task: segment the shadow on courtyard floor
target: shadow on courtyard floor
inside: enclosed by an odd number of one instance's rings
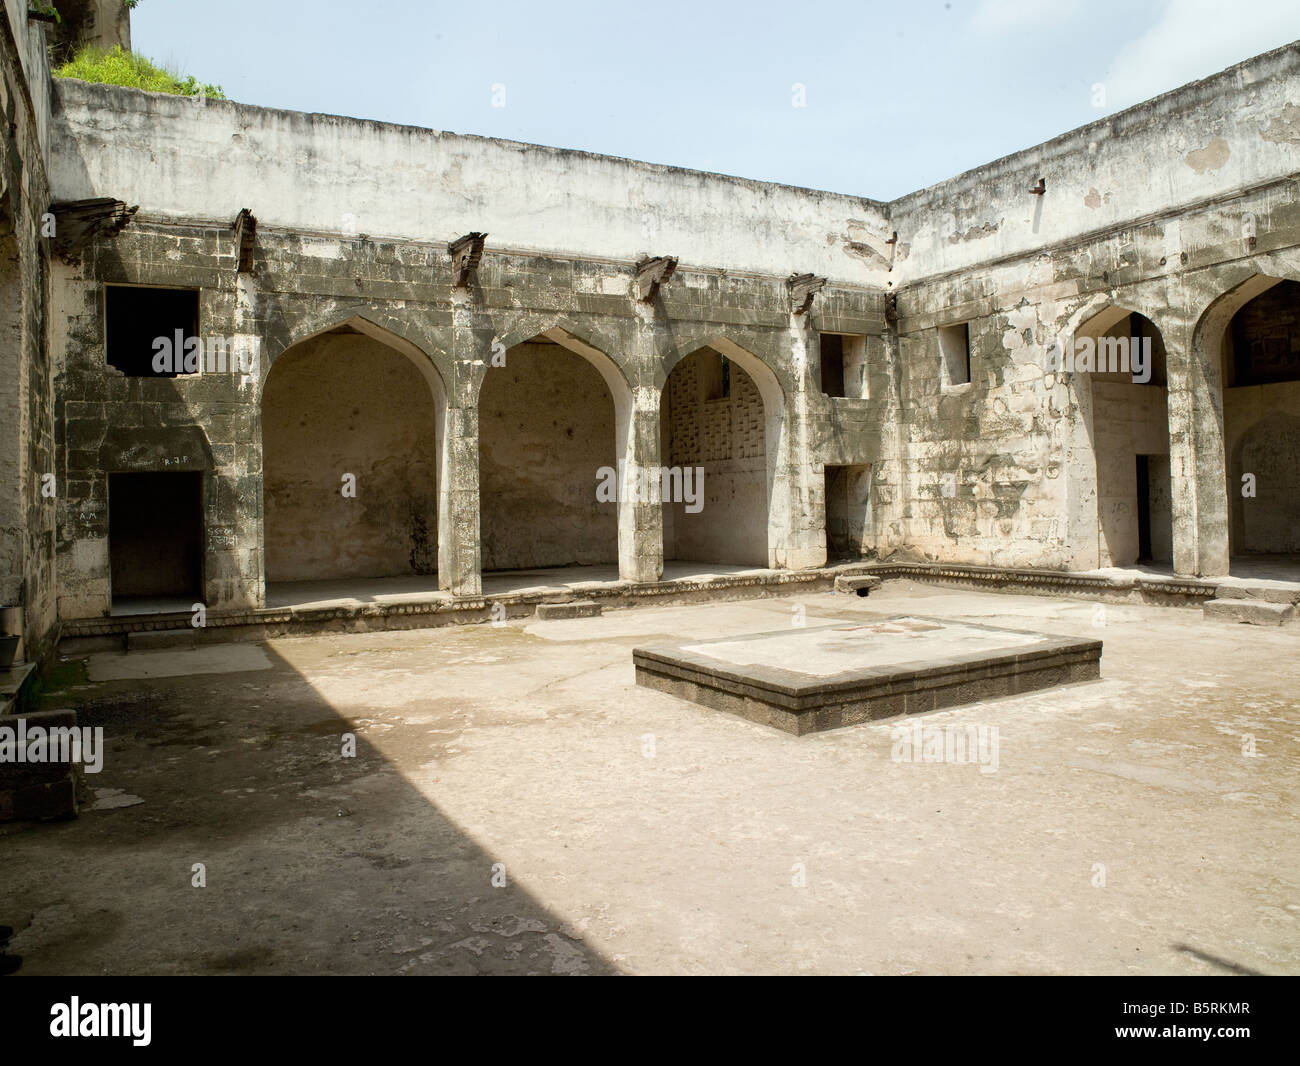
[[[17,927],[11,950],[24,956],[23,974],[333,974],[612,973],[612,965],[511,879],[508,859],[486,852],[465,828],[446,818],[364,735],[365,723],[346,720],[285,660],[265,647],[272,669],[102,683],[57,696],[51,706],[78,706],[80,724],[105,729],[104,770],[86,778],[91,795],[111,808],[86,811],[69,823],[0,826],[0,921]],[[380,725],[386,747],[436,776],[437,761],[447,758],[446,733],[425,720],[420,724]],[[343,733],[356,733],[356,757],[342,758]],[[504,780],[504,802],[526,803]],[[206,887],[195,887],[195,864],[202,864]]]

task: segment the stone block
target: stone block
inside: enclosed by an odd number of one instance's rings
[[[77,785],[70,775],[57,781],[26,785],[11,789],[0,789],[0,821],[37,820],[50,820],[73,817],[77,814]]]
[[[1221,600],[1255,600],[1274,604],[1293,605],[1300,602],[1300,587],[1279,587],[1259,585],[1243,585],[1221,584],[1217,587],[1215,598]]]
[[[536,612],[536,617],[540,620],[550,620],[595,617],[602,613],[602,606],[595,601],[583,600],[557,603],[539,603]]]
[[[1280,626],[1291,620],[1295,612],[1292,606],[1251,599],[1236,599],[1230,598],[1210,600],[1203,605],[1203,615],[1205,619],[1257,625]]]
[[[868,596],[871,591],[880,587],[882,583],[882,579],[878,577],[865,575],[846,575],[842,574],[835,578],[834,589],[836,593],[853,594],[862,597]]]

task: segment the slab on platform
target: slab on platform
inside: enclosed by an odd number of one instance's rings
[[[878,621],[791,629],[731,638],[633,649],[637,684],[800,735],[865,721],[965,704],[1100,677],[1101,642],[916,616],[901,616]]]

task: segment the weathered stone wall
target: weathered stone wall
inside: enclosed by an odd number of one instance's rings
[[[1269,278],[1296,278],[1298,225],[1296,177],[1300,128],[1300,47],[1292,45],[1050,141],[889,204],[899,236],[896,276],[905,379],[904,418],[914,425],[904,480],[903,536],[883,546],[956,561],[1086,567],[1098,565],[1095,421],[1109,416],[1093,399],[1089,375],[1044,373],[1046,348],[1110,307],[1139,312],[1153,320],[1168,349],[1168,394],[1175,568],[1182,574],[1225,574],[1229,562],[1219,349],[1228,317]],[[938,385],[935,327],[962,321],[970,321],[974,380],[945,394]],[[946,469],[957,474],[956,500],[944,500],[934,484]],[[1029,191],[1041,176],[1047,188],[1041,197]]]
[[[1115,414],[1094,395],[1094,374],[1052,372],[1046,358],[1052,341],[1075,338],[1098,315],[1139,312],[1153,321],[1166,347],[1167,402],[1175,568],[1179,573],[1217,575],[1228,571],[1228,523],[1223,431],[1222,342],[1231,315],[1272,280],[1297,277],[1300,230],[1300,187],[1293,178],[1226,195],[1221,202],[1189,208],[1170,207],[1165,214],[1121,231],[1101,233],[1039,256],[1015,257],[956,274],[912,283],[898,293],[902,360],[902,403],[912,442],[904,463],[902,533],[880,545],[954,561],[1087,568],[1098,566],[1098,440]],[[936,326],[970,322],[973,379],[969,386],[944,387],[939,380]],[[956,502],[942,497],[942,474],[956,474]],[[1242,219],[1249,218],[1254,234],[1249,241],[1243,236]]]
[[[1231,200],[1243,191],[1269,182],[1294,180],[1300,133],[1300,48],[1293,43],[1207,78],[901,198],[889,205],[890,219],[899,233],[895,287],[925,278],[985,267],[1020,257],[1051,255],[1053,260],[1070,255],[1069,244],[1092,237],[1144,228],[1148,237],[1156,236],[1154,219],[1207,205],[1217,205],[1216,235],[1241,239],[1241,214]],[[1158,256],[1190,250],[1179,243],[1175,225],[1144,249]],[[1051,280],[1051,263],[1041,259],[1042,280]],[[1044,196],[1029,193],[1040,177],[1045,180]]]
[[[214,226],[133,233],[129,256],[120,257],[127,245],[105,242],[88,249],[78,266],[57,263],[52,336],[58,385],[61,479],[67,490],[59,498],[59,613],[62,618],[102,615],[110,609],[108,474],[112,472],[196,471],[204,476],[206,603],[256,603],[262,569],[261,512],[261,454],[258,383],[230,373],[166,378],[129,377],[106,364],[104,283],[152,284],[201,289],[199,327],[201,336],[246,334],[240,308],[247,296],[233,270],[218,269],[231,244]],[[149,269],[150,262],[167,264],[166,269]]]
[[[818,565],[826,558],[826,465],[858,467],[853,505],[870,518],[868,553],[998,565],[1091,568],[1131,555],[1132,524],[1103,528],[1108,505],[1136,497],[1107,478],[1142,455],[1169,455],[1169,538],[1179,574],[1225,573],[1229,550],[1228,433],[1246,433],[1223,386],[1224,337],[1233,314],[1279,278],[1300,278],[1299,48],[1295,45],[889,205],[601,157],[346,119],[66,83],[59,86],[53,171],[60,196],[113,195],[142,207],[119,237],[97,242],[77,268],[58,268],[53,323],[69,496],[60,502],[61,613],[68,618],[109,610],[104,485],[111,469],[198,469],[206,476],[206,599],[216,607],[258,603],[265,589],[262,385],[277,357],[343,323],[407,357],[436,397],[438,585],[472,595],[482,569],[560,557],[524,555],[510,515],[493,512],[505,482],[528,468],[549,423],[557,467],[591,466],[596,453],[559,462],[579,394],[535,380],[521,439],[494,421],[494,354],[543,336],[604,379],[599,434],[629,469],[677,462],[662,395],[680,361],[709,345],[752,382],[746,434],[761,410],[764,453],[743,455],[743,485],[705,476],[718,519],[729,493],[745,501],[692,547],[681,512],[625,497],[611,517],[592,515],[592,543],[616,540],[620,574],[632,581],[658,578],[665,551],[721,558],[723,544],[743,544],[744,560],[790,567]],[[202,331],[258,338],[263,362],[256,380],[127,379],[104,365],[102,295],[104,283],[201,287]],[[1165,384],[1109,396],[1110,382],[1048,365],[1049,344],[1115,330],[1132,312],[1147,316],[1163,344]],[[818,332],[847,334],[866,363],[863,396],[827,397],[822,388]],[[483,260],[467,289],[454,289],[446,241],[472,229],[490,232]],[[635,262],[642,253],[680,255],[681,266],[649,305],[636,301]],[[938,330],[969,324],[970,382],[944,378]],[[259,217],[254,273],[237,275],[230,222],[245,205]],[[830,278],[806,315],[793,313],[785,278],[807,270]],[[528,528],[540,523],[541,477],[527,488]],[[1279,386],[1267,410],[1295,414],[1294,392]],[[711,422],[702,407],[696,430],[707,441]]]
[[[0,531],[0,606],[22,605],[22,656],[29,660],[41,660],[52,646],[57,630],[54,559],[55,495],[62,488],[55,475],[54,396],[48,337],[49,247],[42,221],[50,201],[47,165],[49,94],[43,27],[27,22],[27,4],[6,0],[0,23],[0,108],[3,112],[0,141],[0,317]]]
[[[583,459],[580,492],[594,506],[596,469],[621,457],[645,465],[658,464],[660,392],[676,362],[708,343],[730,345],[730,354],[763,369],[785,420],[767,464],[774,503],[769,510],[764,561],[805,565],[825,555],[815,473],[798,457],[831,427],[830,402],[813,393],[807,360],[797,363],[785,279],[680,270],[652,307],[633,301],[633,265],[502,254],[486,254],[471,294],[454,304],[445,244],[316,238],[259,228],[255,274],[237,275],[229,226],[174,223],[142,215],[119,235],[90,249],[78,267],[60,266],[55,331],[68,446],[65,455],[71,496],[61,504],[60,555],[63,617],[93,617],[109,611],[106,476],[112,470],[193,469],[205,474],[206,600],[214,607],[256,604],[263,593],[262,389],[279,355],[325,330],[344,324],[361,329],[420,367],[438,395],[438,584],[458,591],[476,587],[480,567],[543,565],[517,556],[480,558],[480,438],[499,437],[526,463],[517,441],[480,423],[491,415],[496,384],[528,364],[523,342],[548,333],[548,352],[582,353],[583,366],[614,410],[592,437],[609,450]],[[198,286],[201,334],[254,338],[262,344],[258,381],[232,375],[129,379],[105,363],[104,284]],[[559,448],[577,415],[585,432],[604,417],[559,380],[523,387],[516,402]],[[618,559],[624,572],[661,567],[657,506],[628,503],[617,508]],[[879,330],[880,295],[839,286],[819,296],[838,329]],[[494,503],[485,500],[483,521],[511,532],[516,548],[537,533],[511,515],[489,518]],[[592,543],[608,544],[609,533],[593,526]],[[491,365],[498,350],[509,350],[505,368]]]
[[[793,269],[811,271],[847,284],[883,284],[887,264],[883,205],[864,198],[783,186],[588,153],[327,115],[283,111],[230,102],[140,93],[62,80],[56,86],[62,121],[53,179],[69,198],[111,195],[172,218],[232,218],[241,207],[250,206],[265,226],[306,233],[363,234],[385,239],[450,240],[471,229],[489,232],[497,248],[631,261],[650,247],[690,265],[784,276]]]

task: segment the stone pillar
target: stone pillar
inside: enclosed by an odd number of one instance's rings
[[[1229,567],[1228,518],[1221,384],[1218,344],[1193,345],[1190,329],[1167,330],[1164,335],[1167,354],[1168,407],[1172,495],[1173,555],[1175,573],[1184,576],[1210,577],[1226,575]]]
[[[218,447],[227,441],[210,439],[215,457],[210,480],[228,488],[212,496],[228,497],[225,509],[218,506],[218,499],[206,499],[207,586],[205,593],[209,607],[265,607],[265,546],[262,435],[260,424],[260,404],[265,379],[262,353],[264,341],[259,329],[259,287],[254,275],[243,273],[236,275],[231,334],[235,345],[229,355],[230,383],[238,419],[232,448]],[[254,458],[241,469],[237,459],[246,454]],[[222,455],[231,455],[230,461],[221,463]],[[213,580],[222,573],[225,580]]]
[[[1064,459],[1059,477],[1063,484],[1065,515],[1065,554],[1070,570],[1083,571],[1096,569],[1101,565],[1095,434],[1092,423],[1094,409],[1090,374],[1065,375],[1064,371],[1046,375],[1042,398],[1053,418],[1052,426],[1061,430]],[[1057,420],[1058,409],[1063,417]]]
[[[629,582],[654,582],[661,578],[663,571],[663,531],[662,506],[657,491],[660,485],[660,390],[651,384],[633,388],[630,409],[627,413],[617,412],[622,453],[622,479],[618,509],[619,579]],[[636,491],[639,484],[653,491],[644,495]],[[646,472],[644,478],[639,477],[641,470]]]
[[[480,546],[478,391],[492,352],[492,330],[475,324],[476,314],[471,307],[459,304],[453,307],[453,377],[447,384],[448,394],[445,409],[440,415],[439,526],[438,572],[439,588],[459,596],[476,597],[481,595]]]
[[[769,518],[769,562],[771,566],[795,569],[825,566],[826,560],[824,469],[820,463],[815,463],[809,439],[809,389],[811,385],[811,358],[815,350],[816,338],[807,314],[791,315],[791,362],[794,372],[794,392],[784,397],[784,419],[779,431],[779,447],[774,440],[772,411],[768,410],[768,441],[770,480]],[[765,393],[765,405],[772,406]]]
[[[616,415],[625,466],[619,506],[619,567],[621,580],[633,582],[653,582],[662,579],[664,559],[663,504],[657,493],[646,500],[632,500],[627,490],[629,480],[634,482],[637,470],[646,469],[648,480],[653,474],[657,488],[662,482],[659,476],[661,464],[670,459],[661,455],[661,435],[662,389],[654,383],[655,370],[672,339],[661,303],[633,300],[633,308],[637,317],[637,327],[631,339],[632,386],[629,410],[625,418],[615,397]]]

